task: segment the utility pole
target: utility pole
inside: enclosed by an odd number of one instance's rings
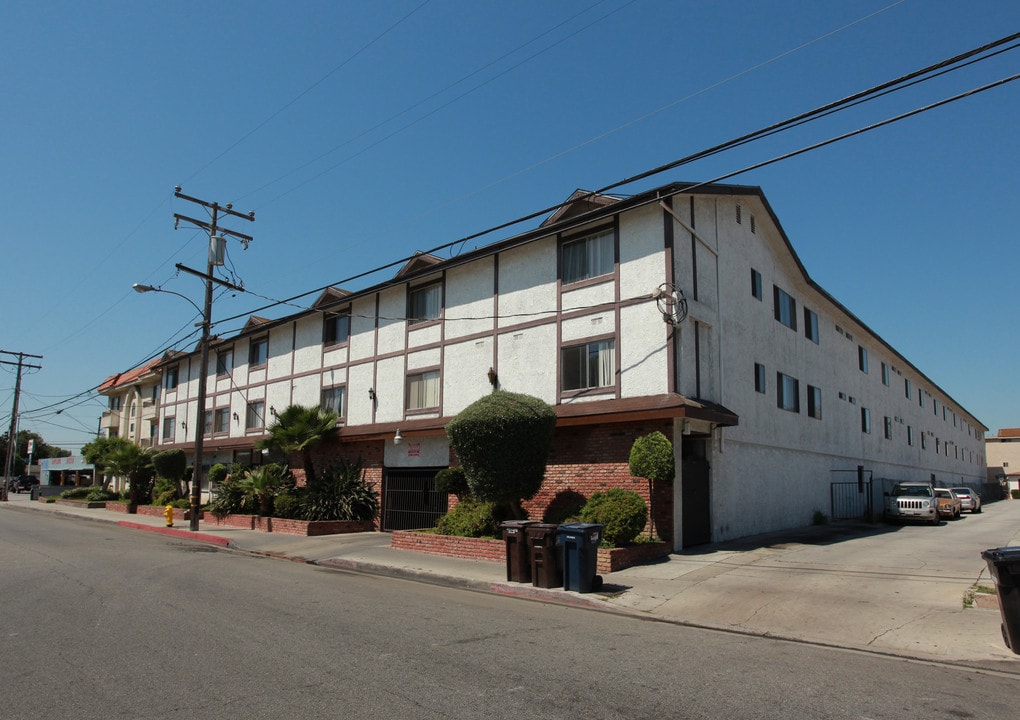
[[[175,213],[175,229],[184,221],[209,233],[209,249],[206,273],[202,274],[179,265],[177,267],[205,278],[205,297],[202,325],[200,363],[197,393],[197,420],[195,424],[195,456],[190,503],[190,518],[189,529],[194,532],[199,531],[199,513],[201,506],[201,489],[203,476],[204,424],[212,308],[214,283],[240,289],[213,276],[213,268],[224,264],[225,236],[231,236],[240,240],[244,248],[253,240],[251,236],[218,227],[220,213],[253,222],[255,218],[254,211],[244,214],[234,211],[230,202],[224,206],[184,195],[178,185],[175,189],[175,197],[203,206],[211,211],[211,221],[207,222]]]
[[[9,481],[16,453],[17,420],[18,416],[21,381],[23,368],[41,369],[41,366],[25,364],[25,358],[35,358],[42,359],[43,356],[11,351],[0,350],[0,354],[15,355],[19,358],[17,363],[0,359],[0,364],[18,365],[12,411],[11,422],[8,437],[7,453],[4,468],[4,478],[2,490],[0,490],[0,501],[8,501]]]

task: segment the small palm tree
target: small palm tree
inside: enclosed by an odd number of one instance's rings
[[[256,510],[259,515],[266,516],[270,515],[273,509],[274,499],[283,489],[288,473],[287,468],[274,462],[247,470],[238,484],[242,494],[241,504],[243,508],[249,510]]]
[[[311,448],[335,436],[338,416],[334,412],[317,407],[306,407],[298,405],[292,405],[285,409],[267,429],[269,437],[259,442],[258,447],[282,452],[287,455],[300,454],[302,467],[305,473],[306,483],[314,483],[316,478],[311,453]]]

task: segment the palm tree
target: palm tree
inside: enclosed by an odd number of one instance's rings
[[[144,504],[149,501],[154,477],[154,468],[151,450],[140,448],[125,438],[111,438],[102,445],[101,451],[90,454],[98,469],[106,475],[128,478],[131,504]]]
[[[247,470],[238,484],[243,494],[242,501],[242,508],[253,510],[263,517],[272,514],[274,499],[281,491],[288,476],[288,471],[286,467],[272,463]]]
[[[310,448],[335,436],[338,416],[334,412],[317,407],[306,407],[298,405],[291,405],[279,414],[267,430],[269,437],[259,442],[258,447],[282,452],[289,456],[300,453],[302,467],[305,474],[306,484],[313,483],[316,479]]]

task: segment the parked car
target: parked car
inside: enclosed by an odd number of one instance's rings
[[[885,493],[885,518],[891,522],[901,522],[909,520],[925,522],[935,525],[940,524],[940,515],[936,498],[932,486],[923,482],[897,482],[890,491]]]
[[[39,478],[31,475],[25,475],[18,478],[16,493],[24,491],[30,492],[33,487],[40,484]]]
[[[956,496],[952,490],[945,488],[935,488],[934,491],[938,505],[938,509],[940,516],[948,519],[958,519],[962,514],[962,504],[960,498]]]
[[[961,499],[962,509],[974,513],[981,513],[981,498],[974,490],[966,487],[956,487],[949,489]]]

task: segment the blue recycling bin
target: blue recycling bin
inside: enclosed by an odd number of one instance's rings
[[[601,588],[602,578],[597,575],[597,549],[603,535],[604,525],[592,523],[568,523],[559,526],[558,537],[562,552],[563,589],[586,593],[596,591]]]
[[[1001,629],[1005,645],[1016,654],[1020,654],[1020,546],[1008,546],[986,550],[981,553],[996,584],[1002,621]]]

